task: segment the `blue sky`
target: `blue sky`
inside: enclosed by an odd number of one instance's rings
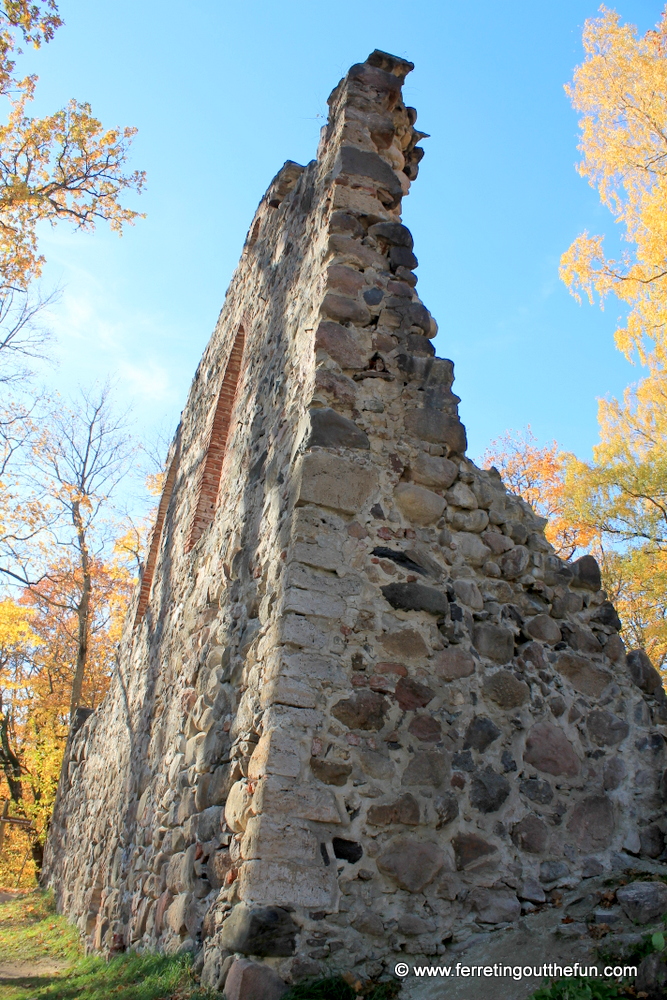
[[[314,157],[330,91],[350,66],[378,47],[414,61],[404,94],[419,112],[418,127],[430,134],[420,175],[404,205],[404,220],[415,236],[420,296],[439,322],[438,353],[454,360],[462,417],[468,428],[471,457],[480,456],[493,437],[530,424],[535,434],[586,457],[597,438],[596,397],[618,393],[641,374],[614,349],[613,334],[621,307],[612,299],[604,311],[574,302],[557,278],[559,256],[582,229],[616,235],[595,191],[576,172],[577,124],[563,87],[582,58],[581,31],[585,19],[596,15],[597,3],[583,0],[480,0],[476,1],[339,0],[334,6],[299,0],[230,2],[154,0],[61,0],[65,24],[51,44],[22,61],[40,77],[35,113],[51,112],[72,97],[89,101],[104,124],[138,126],[131,167],[148,171],[147,190],[135,203],[148,216],[120,239],[101,228],[92,236],[45,228],[42,247],[48,258],[44,284],[62,286],[61,302],[50,312],[58,364],[45,377],[64,391],[114,375],[122,403],[132,403],[138,434],[149,438],[159,426],[174,427],[198,361],[214,324],[256,206],[273,175],[287,158],[304,163]],[[643,33],[658,21],[662,5],[654,0],[623,0],[615,9]]]

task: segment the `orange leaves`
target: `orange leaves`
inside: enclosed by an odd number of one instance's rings
[[[517,434],[508,433],[492,442],[483,459],[485,466],[494,465],[511,491],[529,503],[537,513],[549,520],[545,534],[561,558],[570,559],[577,548],[584,548],[591,544],[595,532],[568,513],[565,484],[567,463],[572,457],[560,451],[555,441],[549,446],[540,447],[529,426],[524,432]]]
[[[6,124],[0,127],[0,265],[2,286],[24,289],[40,275],[44,260],[39,252],[36,227],[40,221],[68,221],[78,228],[93,229],[97,221],[104,220],[118,233],[139,216],[137,212],[122,205],[120,198],[128,189],[140,192],[145,178],[141,171],[126,172],[128,150],[137,129],[131,128],[105,129],[93,115],[89,104],[72,100],[63,108],[43,118],[30,117],[28,109],[34,95],[37,76],[15,77],[13,55],[20,37],[37,47],[50,40],[61,23],[54,0],[31,3],[26,0],[0,0],[0,93],[10,100],[11,108]]]
[[[79,228],[91,230],[100,219],[106,221],[120,234],[124,225],[134,221],[140,213],[120,205],[120,194],[129,189],[140,191],[145,179],[143,172],[124,173],[129,147],[136,130],[132,128],[106,130],[92,114],[89,104],[70,101],[66,108],[42,119],[30,118],[26,112],[27,103],[31,100],[34,80],[23,81],[23,91],[15,103],[6,125],[0,127],[0,266],[7,282],[23,287],[40,274],[43,261],[37,250],[36,226],[41,221],[67,221]]]

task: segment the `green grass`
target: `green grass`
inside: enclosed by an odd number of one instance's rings
[[[74,962],[80,955],[78,933],[63,916],[57,916],[51,893],[35,891],[0,905],[0,958],[1,962],[18,961],[30,961],[37,958],[48,958],[60,961]]]
[[[0,986],[0,997],[4,1000],[94,1000],[107,1000],[112,997],[116,1000],[203,1000],[213,995],[208,991],[197,988],[190,974],[190,963],[182,957],[176,958],[152,954],[146,955],[128,954],[113,959],[108,963],[97,957],[82,958],[75,966],[60,976],[48,977],[48,982],[22,981],[20,987]]]
[[[56,915],[53,900],[50,894],[37,891],[0,905],[0,963],[20,962],[29,964],[38,960],[62,963],[61,971],[40,971],[39,966],[26,970],[27,974],[21,979],[0,978],[0,1000],[136,1000],[205,1000],[214,995],[196,986],[191,973],[189,957],[168,957],[163,955],[127,953],[108,962],[99,957],[82,957],[77,931],[62,917]]]
[[[84,957],[80,947],[78,933],[64,918],[56,914],[52,894],[37,890],[0,905],[0,965],[18,961],[27,965],[26,975],[20,979],[0,978],[0,1000],[210,1000],[221,995],[201,988],[194,982],[189,956],[169,957],[164,955],[127,953],[108,962],[97,956]],[[356,983],[352,986],[339,974],[294,985],[284,996],[284,1000],[394,1000],[400,991],[400,983]],[[51,970],[40,970],[39,965],[29,966],[41,960],[51,962]]]

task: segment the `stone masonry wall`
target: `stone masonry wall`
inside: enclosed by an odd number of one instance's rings
[[[127,948],[195,951],[203,981],[241,999],[254,975],[267,996],[280,995],[280,984],[333,966],[376,975],[400,953],[436,956],[460,947],[478,931],[501,928],[550,899],[551,890],[574,885],[633,856],[660,857],[664,849],[664,738],[667,709],[659,676],[641,650],[626,656],[617,616],[590,555],[569,564],[558,559],[543,535],[544,521],[505,488],[495,470],[481,471],[468,458],[450,361],[434,357],[435,322],[417,295],[413,238],[400,221],[400,208],[422,157],[414,110],[403,105],[400,89],[410,63],[375,51],[335,88],[316,162],[284,165],[261,202],[212,338],[199,365],[169,459],[169,473],[142,582],[128,620],[108,696],[71,739],[47,848],[46,878],[92,948],[112,953]]]

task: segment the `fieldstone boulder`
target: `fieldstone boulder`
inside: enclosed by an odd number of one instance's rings
[[[528,700],[530,693],[529,687],[525,682],[521,681],[512,673],[506,670],[499,670],[484,682],[483,688],[484,696],[505,710],[517,708]]]
[[[408,727],[409,733],[421,741],[427,743],[434,743],[439,742],[442,737],[442,728],[440,723],[436,718],[423,713],[415,715]]]
[[[585,852],[594,852],[610,846],[615,827],[612,801],[605,795],[592,795],[578,802],[567,825],[568,831],[575,841],[580,851]]]
[[[554,792],[549,782],[536,778],[532,778],[521,781],[520,786],[520,792],[530,800],[543,805],[549,804],[553,800]]]
[[[628,723],[607,711],[597,709],[589,713],[586,722],[588,732],[592,740],[600,746],[615,746],[626,738],[629,732],[629,727]]]
[[[405,428],[408,433],[421,440],[433,443],[446,445],[450,453],[461,455],[465,453],[467,446],[467,440],[464,426],[457,417],[452,417],[437,409],[419,409],[407,410],[405,414]]]
[[[525,851],[532,854],[539,854],[545,852],[548,841],[548,829],[545,823],[534,814],[528,814],[512,828],[512,839],[516,846]]]
[[[322,303],[321,310],[322,314],[337,322],[351,322],[362,326],[368,324],[371,319],[371,315],[366,305],[358,300],[355,295],[346,295],[331,291],[327,291]]]
[[[469,510],[477,509],[478,503],[474,493],[465,483],[458,481],[452,488],[447,491],[447,498],[448,502],[457,507]]]
[[[481,623],[474,628],[473,641],[475,647],[480,654],[500,664],[508,662],[512,657],[514,649],[514,638],[512,632],[503,627],[488,623]]]
[[[325,321],[319,324],[316,334],[315,347],[325,350],[343,369],[362,369],[366,362],[366,357],[360,348],[358,341],[347,328],[338,323]]]
[[[483,753],[501,734],[500,729],[494,724],[492,720],[484,716],[475,716],[468,725],[465,736],[464,743],[464,750],[471,748]]]
[[[539,880],[544,884],[552,883],[569,875],[569,867],[563,862],[552,860],[542,862],[540,866]]]
[[[525,631],[534,639],[546,642],[552,645],[561,640],[561,630],[555,621],[546,614],[538,614],[527,622],[525,626]]]
[[[434,804],[438,819],[436,829],[440,829],[454,820],[459,814],[459,805],[455,794],[449,793],[434,798]]]
[[[212,852],[209,856],[206,866],[206,876],[213,889],[219,889],[225,884],[225,880],[229,872],[233,866],[233,862],[229,851],[225,849]]]
[[[346,784],[348,778],[352,771],[351,765],[336,761],[330,761],[314,757],[311,757],[310,762],[311,769],[316,777],[324,783],[336,786],[342,786]]]
[[[273,970],[268,966],[253,962],[247,959],[237,958],[231,964],[225,984],[224,993],[225,1000],[278,1000],[286,992],[288,987]]]
[[[498,810],[508,797],[510,793],[510,783],[505,776],[497,773],[489,766],[483,771],[478,772],[472,779],[470,801],[473,807],[484,813],[490,813]]]
[[[351,420],[345,417],[333,409],[325,407],[310,410],[311,433],[307,443],[307,447],[344,448],[368,450],[370,446],[368,436]]]
[[[403,193],[398,177],[387,161],[383,159],[375,152],[364,150],[352,145],[342,145],[340,149],[333,168],[333,176],[344,175],[354,175],[366,177],[376,182],[386,194],[388,200],[383,199],[388,207],[393,208],[400,203]],[[376,70],[376,77],[381,74]],[[382,74],[383,77],[391,74]]]
[[[530,554],[528,549],[521,545],[515,545],[513,548],[503,554],[498,560],[498,565],[504,578],[511,580],[516,579],[524,574],[528,567],[530,562]]]
[[[444,864],[444,855],[440,848],[434,844],[417,840],[413,838],[401,837],[394,839],[377,859],[378,869],[402,888],[411,892],[419,892],[433,880]]]
[[[412,794],[406,793],[393,803],[385,805],[373,805],[368,809],[367,820],[370,825],[378,826],[399,823],[406,825],[419,825],[420,812],[418,803]]]
[[[565,650],[558,655],[553,665],[556,670],[569,681],[573,688],[580,693],[593,698],[599,698],[612,679],[611,675],[605,670],[593,663],[585,657],[575,652]]]
[[[572,745],[560,728],[546,721],[535,723],[529,732],[524,753],[524,760],[527,764],[531,764],[539,770],[557,776],[563,775],[573,777],[580,772],[580,763]]]
[[[366,284],[365,279],[363,274],[354,268],[339,264],[333,264],[327,268],[327,285],[329,289],[333,289],[345,295],[350,295],[354,297]]]
[[[613,604],[609,601],[604,601],[592,616],[591,620],[618,631],[622,630],[622,623]]]
[[[436,616],[445,616],[448,609],[447,597],[441,591],[415,583],[395,583],[380,588],[385,598],[392,607],[407,611],[425,611]]]
[[[283,957],[294,954],[296,937],[298,929],[289,912],[281,907],[254,907],[238,902],[224,922],[220,936],[221,947],[231,952],[238,952],[248,955]]]
[[[655,859],[659,858],[663,853],[665,845],[665,836],[662,830],[658,825],[654,823],[643,828],[639,831],[640,847],[640,852],[642,856],[649,857]]]
[[[642,690],[653,695],[664,690],[660,673],[653,665],[646,652],[642,649],[634,649],[627,654],[627,667],[634,683]]]
[[[413,238],[408,228],[400,223],[388,222],[380,222],[369,227],[368,232],[368,236],[378,239],[381,243],[385,243],[389,245],[402,246],[412,249],[414,244]]]
[[[477,915],[477,920],[482,923],[495,924],[516,921],[521,915],[521,907],[517,896],[510,891],[496,890],[479,887],[471,891],[469,899]]]
[[[231,787],[224,810],[225,820],[231,830],[238,833],[245,831],[252,804],[252,793],[246,781],[237,781]]]
[[[616,896],[621,907],[628,918],[640,924],[645,924],[660,917],[667,912],[667,885],[660,881],[636,881],[617,889]]]
[[[465,531],[453,532],[453,544],[455,545],[459,555],[471,566],[480,566],[484,565],[491,555],[490,549],[483,542],[479,534]]]
[[[573,573],[572,585],[581,587],[594,592],[598,592],[602,586],[600,569],[598,564],[594,557],[590,555],[585,555],[569,565]]]
[[[442,753],[436,750],[430,751],[425,750],[416,752],[411,758],[402,776],[402,785],[410,787],[419,785],[438,788],[442,787],[448,779],[450,770],[448,758]]]
[[[451,646],[436,653],[432,661],[434,671],[442,680],[451,681],[472,675],[475,669],[475,660],[467,650],[459,646]]]
[[[421,450],[410,465],[410,473],[414,481],[428,487],[433,487],[446,490],[455,480],[459,471],[458,466],[448,459],[429,455]]]
[[[524,879],[518,892],[519,898],[536,904],[543,904],[546,900],[546,895],[538,880],[531,876],[529,876]]]
[[[385,633],[379,637],[379,641],[388,654],[401,658],[420,659],[428,655],[429,650],[421,635],[414,629],[407,628],[395,632]]]
[[[349,698],[338,701],[332,708],[332,713],[338,720],[351,729],[376,731],[381,729],[384,724],[385,716],[389,706],[387,701],[381,694],[368,690],[361,690]]]
[[[483,611],[484,603],[480,590],[474,581],[465,579],[454,580],[453,587],[458,599],[472,609],[476,611]]]
[[[435,697],[435,692],[429,687],[409,677],[401,677],[396,686],[394,695],[401,709],[405,711],[409,711],[419,707],[425,707]]]
[[[603,770],[603,786],[606,791],[616,790],[627,774],[627,769],[625,764],[620,758],[615,757],[605,763]]]
[[[455,854],[455,861],[457,870],[464,870],[497,853],[497,848],[475,833],[458,833],[451,841]]]
[[[363,934],[367,934],[374,937],[382,937],[384,934],[384,924],[382,918],[376,913],[370,910],[365,910],[356,916],[352,922],[352,926],[359,932]]]
[[[413,523],[421,525],[428,525],[433,523],[441,516],[446,505],[443,497],[424,487],[408,483],[399,483],[394,492],[395,499],[398,506],[405,518]]]

